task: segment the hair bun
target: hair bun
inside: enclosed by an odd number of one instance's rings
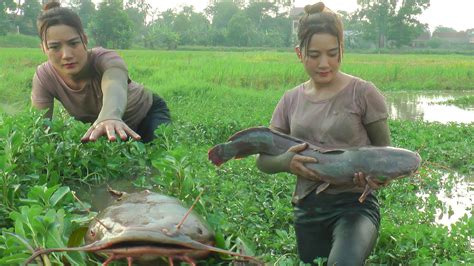
[[[311,5],[306,5],[304,8],[305,13],[309,15],[322,12],[325,8],[325,6],[323,2],[318,2],[318,3]]]
[[[47,3],[46,3],[43,8],[44,11],[46,11],[50,9],[60,7],[60,2],[55,1],[51,1]]]

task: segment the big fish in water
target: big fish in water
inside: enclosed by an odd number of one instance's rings
[[[317,188],[317,194],[323,191],[330,185],[340,185],[357,186],[353,181],[354,173],[361,172],[365,174],[367,179],[375,179],[381,182],[386,182],[394,179],[411,175],[417,170],[421,162],[419,154],[406,149],[391,147],[366,146],[341,149],[325,149],[308,143],[308,147],[299,154],[311,157],[318,159],[318,163],[306,163],[305,166],[317,173],[319,177],[324,183]],[[256,154],[278,155],[287,151],[290,147],[307,142],[296,138],[270,129],[266,127],[255,127],[240,131],[230,137],[226,143],[219,144],[210,149],[208,153],[208,157],[211,162],[218,166],[233,158],[237,159]],[[367,194],[372,192],[368,184],[358,201],[363,202]]]

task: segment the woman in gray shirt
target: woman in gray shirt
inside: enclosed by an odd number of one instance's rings
[[[299,43],[296,52],[310,79],[286,92],[276,107],[270,125],[272,129],[291,135],[323,148],[343,148],[368,145],[383,146],[390,146],[390,135],[387,123],[388,114],[383,97],[373,84],[340,71],[340,67],[343,51],[343,31],[341,19],[321,3],[305,6],[305,13],[299,21],[298,35]],[[354,173],[354,181],[359,187],[332,186],[317,195],[314,190],[322,183],[316,173],[305,167],[303,163],[316,162],[314,158],[302,156],[297,153],[304,150],[307,144],[301,144],[278,156],[261,155],[257,157],[257,165],[263,172],[272,173],[284,171],[295,174],[297,178],[296,188],[293,196],[294,212],[294,222],[298,252],[301,260],[306,263],[313,263],[316,258],[328,258],[328,265],[363,265],[376,243],[380,221],[379,205],[375,196],[370,194],[362,204],[358,199],[366,183],[374,190],[382,185],[360,173]]]
[[[116,140],[117,136],[124,140],[130,137],[136,140],[140,139],[147,143],[154,138],[154,130],[161,124],[170,122],[170,116],[168,108],[164,100],[147,90],[141,85],[130,80],[128,76],[128,70],[124,61],[116,52],[101,48],[87,49],[87,37],[84,32],[79,16],[68,8],[62,8],[58,2],[51,2],[45,5],[44,12],[37,18],[37,25],[43,51],[49,60],[38,67],[34,76],[31,97],[32,105],[40,109],[48,109],[46,116],[51,118],[53,113],[54,99],[59,100],[67,111],[78,120],[93,124],[81,138],[81,142],[94,141],[104,134],[111,141]]]

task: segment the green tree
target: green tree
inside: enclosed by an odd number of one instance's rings
[[[433,34],[438,33],[442,33],[449,32],[451,33],[458,32],[454,29],[449,27],[441,26],[437,26],[433,32]]]
[[[168,49],[176,49],[179,41],[179,36],[173,29],[176,16],[173,10],[169,9],[158,15],[157,19],[156,19],[149,25],[147,27],[144,38],[145,47],[150,48],[166,47]]]
[[[234,15],[240,11],[239,3],[233,2],[235,1],[226,0],[224,1],[216,2],[205,9],[205,13],[211,22],[211,28],[209,33],[209,37],[212,45],[224,45],[229,42],[227,42],[227,35],[228,37],[227,27],[231,19]]]
[[[226,0],[228,1],[223,1],[214,3],[213,5],[209,6],[205,9],[205,13],[211,18],[212,23],[212,27],[216,29],[225,29],[229,23],[230,19],[232,18],[234,14],[239,13],[240,9],[238,5],[232,1]]]
[[[173,28],[176,33],[180,35],[180,45],[204,45],[208,44],[208,38],[209,34],[210,24],[206,17],[203,14],[194,12],[193,7],[191,6],[184,6],[181,12],[177,14],[174,20]]]
[[[249,46],[253,37],[254,39],[256,35],[255,28],[251,19],[243,12],[239,12],[234,14],[230,20],[227,27],[227,33],[228,31],[227,40],[228,44],[232,46]]]
[[[278,13],[278,7],[274,4],[270,2],[251,2],[244,10],[244,12],[247,16],[249,18],[253,21],[254,25],[259,29],[261,29],[265,27],[264,22],[269,18],[275,17]]]
[[[258,0],[248,0],[248,6],[259,3],[262,4],[271,4],[271,5],[276,7],[278,11],[284,11],[281,13],[287,13],[288,15],[290,10],[294,5],[295,0],[268,0],[264,1]]]
[[[280,14],[274,18],[267,18],[266,21],[268,22],[264,22],[265,28],[264,26],[264,31],[259,33],[264,36],[263,45],[270,47],[286,47],[293,46],[292,39],[292,27],[291,29],[292,22],[289,17],[282,14]]]
[[[88,29],[90,21],[91,21],[93,17],[96,12],[96,7],[92,0],[70,0],[70,4],[72,8],[79,16],[85,29]]]
[[[378,48],[384,48],[387,41],[393,41],[395,45],[400,46],[408,43],[419,35],[423,30],[425,26],[415,18],[424,11],[430,5],[430,0],[408,0],[400,2],[396,0],[357,0],[360,7],[357,11],[358,18],[361,19],[364,25],[363,29],[366,36],[375,40],[377,44]]]
[[[6,11],[13,11],[16,7],[16,3],[12,0],[2,0],[0,3],[0,35],[6,35],[11,27],[12,27],[11,20],[11,15]]]
[[[125,11],[127,14],[133,25],[134,32],[134,38],[136,42],[144,42],[144,37],[146,32],[147,20],[151,15],[152,11],[151,5],[145,0],[128,0],[125,6]]]
[[[250,3],[243,11],[252,22],[256,30],[256,33],[254,37],[250,39],[249,45],[254,46],[260,46],[281,47],[290,45],[291,37],[291,21],[285,13],[280,13],[280,9],[274,2],[260,2],[256,1]]]
[[[133,32],[133,25],[127,14],[123,8],[123,1],[119,0],[106,0],[100,3],[97,11],[90,24],[90,31],[94,40],[97,45],[114,49],[125,49],[130,48],[132,42]]]
[[[408,45],[421,34],[428,29],[428,25],[422,23],[415,18],[424,11],[430,4],[430,0],[411,0],[409,1],[403,1],[397,12],[396,11],[396,16],[392,17],[388,34],[389,34],[389,39],[393,41],[396,46],[399,47],[403,45]]]
[[[25,0],[23,4],[20,6],[21,14],[18,18],[18,24],[20,33],[27,35],[37,35],[36,23],[36,19],[41,12],[42,8],[38,0]]]

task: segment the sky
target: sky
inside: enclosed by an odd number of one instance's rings
[[[464,31],[471,28],[474,28],[474,0],[430,0],[430,6],[418,18],[420,22],[428,24],[431,32],[439,25],[452,28],[458,31]],[[170,8],[175,8],[179,11],[181,6],[186,5],[193,5],[196,12],[200,12],[207,7],[209,0],[150,0],[148,2],[155,8],[157,8],[160,12]],[[349,12],[354,12],[357,8],[357,0],[323,0],[327,7],[333,10],[343,10]],[[317,2],[320,0],[295,0],[295,6],[299,7],[303,7],[308,4],[312,4]]]

